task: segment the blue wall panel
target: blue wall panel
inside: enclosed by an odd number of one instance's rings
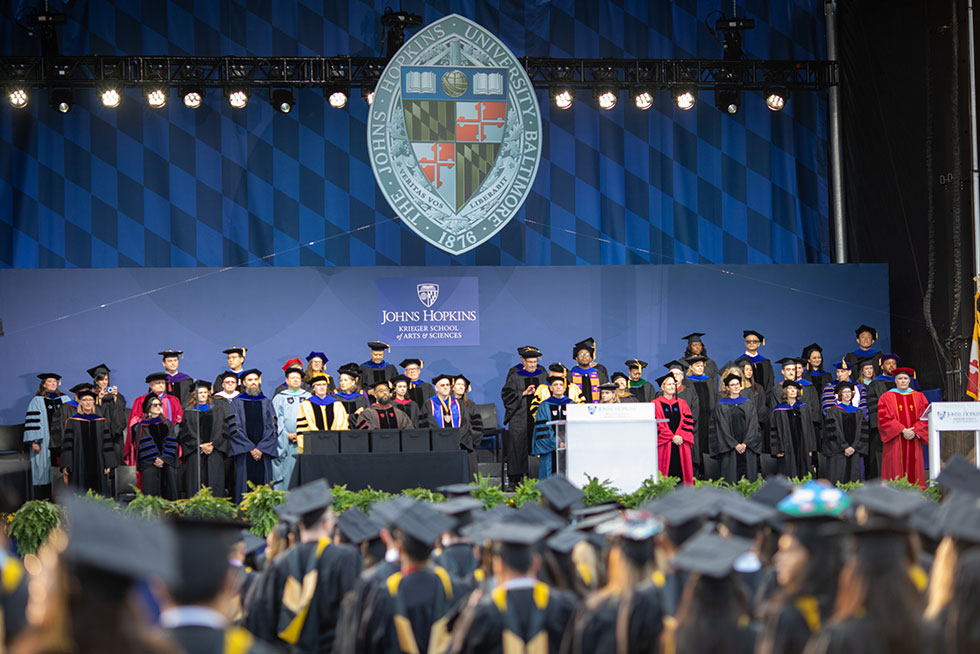
[[[35,93],[27,110],[0,109],[0,267],[56,268],[257,265],[561,265],[641,263],[816,263],[829,261],[825,95],[796,93],[781,113],[768,112],[758,92],[747,96],[737,116],[720,114],[708,92],[691,112],[679,111],[664,91],[647,113],[635,109],[624,93],[614,111],[601,112],[584,92],[570,112],[552,111],[546,92],[540,91],[545,147],[536,181],[524,207],[503,231],[476,250],[454,258],[430,246],[399,223],[375,186],[365,146],[366,104],[355,96],[345,110],[331,110],[318,90],[300,90],[296,110],[287,116],[273,112],[263,91],[254,94],[246,111],[233,111],[215,90],[197,112],[185,109],[174,91],[164,111],[149,110],[136,90],[128,90],[119,109],[104,109],[92,92],[79,93],[74,110],[63,116],[49,108],[45,91]],[[256,0],[74,0],[63,7],[70,21],[59,29],[63,54],[284,55],[378,55],[383,51],[380,18],[388,0],[275,2]],[[518,56],[721,58],[721,48],[703,22],[720,4],[717,0],[596,2],[492,0],[405,0],[402,5],[431,22],[453,11],[472,18],[500,36]],[[821,4],[806,0],[751,0],[739,4],[757,23],[744,39],[748,57],[817,59],[825,56]],[[36,0],[16,0],[0,4],[0,55],[35,54],[39,49],[14,18]]]

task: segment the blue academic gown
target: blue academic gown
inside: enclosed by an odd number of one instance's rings
[[[274,396],[272,402],[275,409],[278,428],[278,442],[279,456],[272,463],[273,487],[277,490],[287,490],[295,463],[294,455],[298,453],[298,444],[289,440],[288,433],[297,433],[297,418],[301,402],[312,395],[309,391],[301,389],[295,391],[286,389]]]
[[[263,455],[260,461],[264,468],[264,478],[262,483],[272,484],[273,478],[273,462],[278,456],[278,434],[276,414],[272,399],[260,394],[251,398],[243,393],[231,400],[227,426],[229,435],[230,446],[229,455],[233,460],[236,472],[235,503],[240,502],[243,493],[247,491],[247,460],[251,457],[250,452],[257,447]],[[245,402],[260,402],[262,407],[263,432],[258,443],[253,443],[248,437],[245,418],[246,413]]]
[[[25,428],[23,439],[25,443],[39,442],[40,449],[37,453],[30,449],[30,456],[32,475],[32,483],[36,486],[44,486],[52,483],[51,472],[50,432],[45,405],[45,396],[34,396],[29,404],[26,415]],[[60,399],[63,405],[71,402],[71,397],[61,394]]]

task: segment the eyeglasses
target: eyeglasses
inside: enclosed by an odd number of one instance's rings
[[[159,402],[154,402],[149,405],[151,408],[154,407],[161,407],[163,403]]]

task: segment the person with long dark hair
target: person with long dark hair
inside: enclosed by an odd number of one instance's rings
[[[819,393],[832,379],[832,374],[823,369],[824,360],[823,355],[823,350],[820,345],[816,343],[812,343],[804,348],[801,357],[804,364],[804,369],[803,378],[812,383]]]
[[[191,497],[203,487],[209,487],[215,497],[227,496],[225,484],[225,467],[229,444],[225,431],[225,422],[230,406],[227,401],[216,401],[212,398],[210,381],[196,380],[194,395],[185,408],[184,419],[180,433],[182,478],[184,491],[187,497]]]
[[[176,500],[178,494],[176,469],[178,454],[178,445],[173,423],[163,417],[163,401],[154,392],[144,396],[140,410],[143,418],[130,428],[131,441],[135,446],[135,451],[138,462],[137,468],[141,475],[142,491],[145,495],[162,496],[169,500]]]

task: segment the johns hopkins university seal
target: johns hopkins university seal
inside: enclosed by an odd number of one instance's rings
[[[425,240],[451,254],[460,254],[481,245],[504,227],[523,204],[535,178],[541,154],[541,118],[532,83],[517,58],[498,38],[474,22],[454,13],[426,27],[405,43],[386,67],[378,83],[368,122],[368,144],[375,177],[386,198],[405,224]]]

